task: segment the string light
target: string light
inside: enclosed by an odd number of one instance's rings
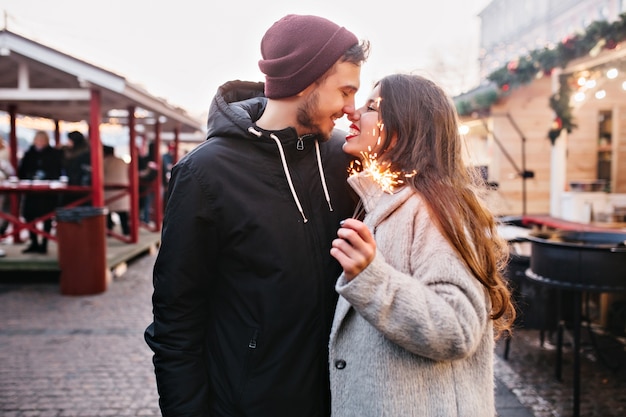
[[[577,103],[581,103],[590,97],[594,97],[599,100],[610,98],[612,94],[614,95],[618,90],[604,83],[614,80],[620,82],[621,90],[626,90],[626,61],[622,59],[617,62],[613,62],[592,68],[588,68],[579,72],[572,74],[572,86],[574,90],[572,96],[572,100]]]

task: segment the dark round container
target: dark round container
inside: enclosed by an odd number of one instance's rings
[[[531,234],[526,238],[532,243],[530,265],[530,272],[542,279],[548,284],[600,292],[611,291],[626,291],[626,233],[602,232],[559,231],[547,234]]]

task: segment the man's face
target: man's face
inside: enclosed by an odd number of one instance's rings
[[[325,78],[319,85],[315,84],[299,106],[297,114],[298,132],[301,136],[308,133],[319,134],[326,139],[330,138],[336,120],[340,118],[345,114],[352,114],[355,110],[354,97],[360,85],[360,66],[350,63],[342,62],[337,64],[329,71],[333,72]]]

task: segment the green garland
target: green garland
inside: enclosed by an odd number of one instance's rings
[[[618,20],[611,23],[604,21],[595,21],[588,26],[584,34],[578,34],[570,36],[552,49],[544,48],[532,51],[527,55],[511,61],[504,66],[491,73],[487,78],[497,86],[485,92],[478,93],[468,100],[459,99],[456,103],[457,110],[460,115],[481,114],[488,114],[492,104],[515,88],[529,83],[539,75],[550,75],[553,69],[559,67],[564,68],[572,60],[589,54],[594,55],[605,49],[614,49],[618,44],[626,39],[626,13],[621,13]],[[571,90],[566,79],[562,77],[559,91],[550,97],[549,102],[556,115],[555,123],[547,134],[553,142],[564,128],[570,133],[577,125],[573,122],[572,109],[569,105]]]
[[[557,117],[548,133],[548,137],[554,146],[555,139],[560,135],[562,129],[565,129],[569,134],[577,126],[573,121],[572,108],[569,103],[570,103],[571,90],[566,76],[561,75],[559,78],[559,91],[552,95],[549,100],[550,106],[554,111]]]

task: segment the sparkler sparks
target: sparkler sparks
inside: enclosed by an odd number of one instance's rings
[[[409,173],[404,173],[400,171],[393,171],[387,162],[381,162],[377,160],[377,153],[362,152],[362,160],[354,160],[350,165],[349,172],[350,176],[358,174],[360,172],[364,172],[374,180],[380,187],[383,191],[392,194],[396,188],[404,183],[404,178],[408,178],[416,175],[416,171]]]
[[[369,152],[361,152],[362,160],[355,160],[350,164],[349,171],[350,176],[363,172],[374,180],[382,190],[387,193],[392,194],[396,188],[404,183],[404,178],[408,178],[418,174],[415,170],[409,173],[405,173],[400,171],[393,171],[389,163],[384,161],[378,161],[376,153],[371,153],[371,148]],[[352,218],[359,218],[363,213],[362,201],[359,202],[353,214]]]

